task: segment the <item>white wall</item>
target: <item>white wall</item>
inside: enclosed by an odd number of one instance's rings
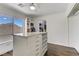
[[[68,46],[68,26],[67,22],[68,24],[67,19],[65,13],[56,13],[58,14],[53,14],[45,16],[38,17],[34,19],[35,25],[36,28],[38,23],[36,23],[40,20],[46,20],[47,21],[47,25],[48,39],[48,43],[58,44],[61,45]]]
[[[70,45],[71,47],[75,47],[79,53],[79,14],[75,16],[74,14],[74,16],[69,18],[69,39]]]

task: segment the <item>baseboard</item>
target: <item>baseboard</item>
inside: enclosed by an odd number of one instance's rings
[[[79,51],[75,48],[74,47],[75,50],[78,54],[79,56]]]
[[[55,45],[57,45],[69,48],[73,48],[75,47],[65,46],[67,45],[56,44],[56,42]],[[47,43],[50,44],[54,44],[54,43]]]

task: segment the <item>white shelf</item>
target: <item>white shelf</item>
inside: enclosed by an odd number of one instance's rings
[[[0,38],[0,55],[1,55],[7,52],[12,50],[13,48],[13,36],[11,35],[1,35]]]
[[[13,43],[13,40],[7,40],[9,41],[0,42],[0,45],[3,44],[7,43],[12,41]]]
[[[11,35],[1,35],[0,38],[0,44],[13,40],[13,36]]]
[[[10,40],[0,43],[0,55],[1,55],[10,51],[13,50],[13,40]]]

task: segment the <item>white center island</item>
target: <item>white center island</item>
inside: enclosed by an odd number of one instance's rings
[[[46,53],[47,49],[47,33],[45,32],[36,32],[34,33],[28,33],[27,36],[19,35],[14,35],[13,38],[13,47],[14,45],[13,54],[15,56],[42,56]]]

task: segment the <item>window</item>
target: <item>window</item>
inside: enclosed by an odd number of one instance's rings
[[[12,17],[6,16],[0,16],[0,35],[5,34],[12,34]]]
[[[14,31],[13,29],[14,33],[14,34],[23,35],[24,22],[24,19],[19,18],[15,18],[14,21],[14,26],[13,24]]]

